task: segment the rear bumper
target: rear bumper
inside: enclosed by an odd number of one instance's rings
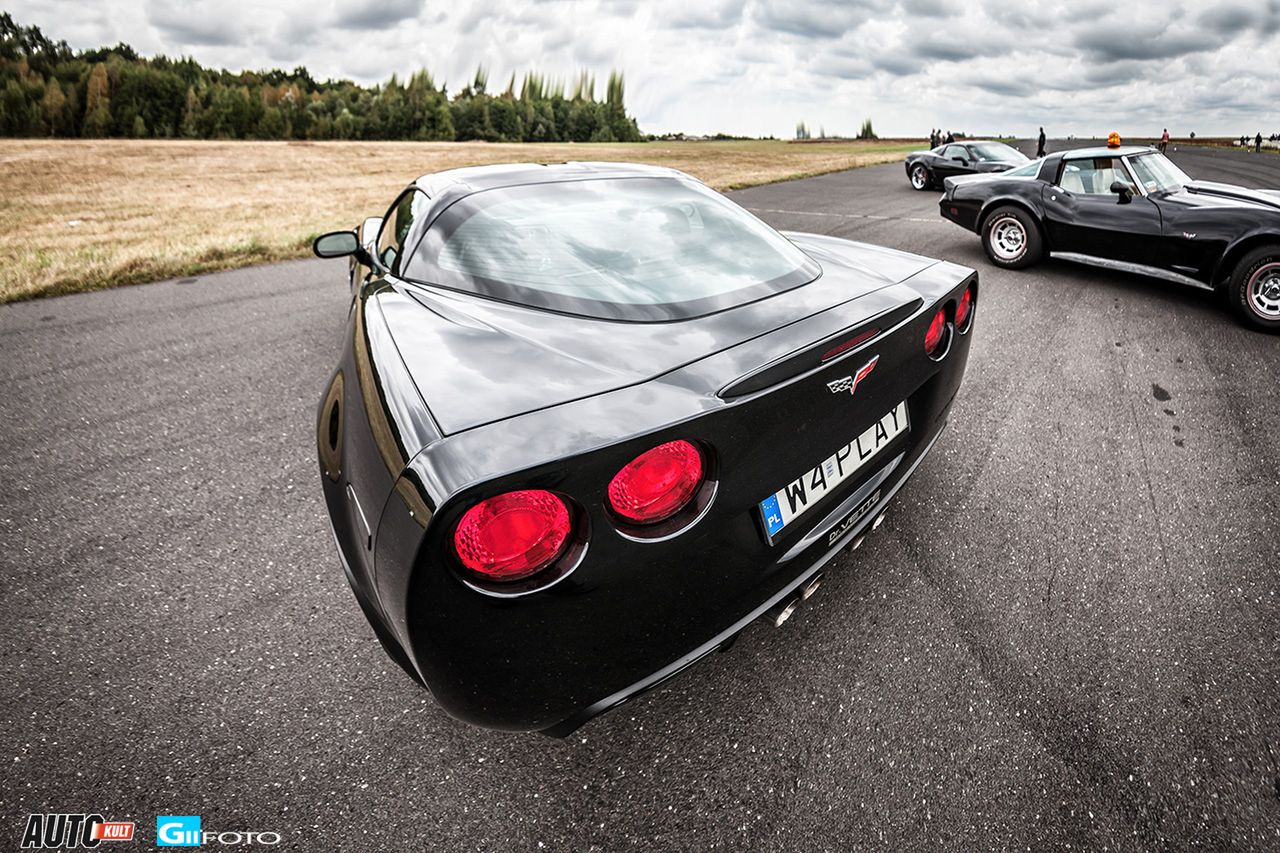
[[[948,191],[939,202],[939,210],[943,218],[955,223],[966,229],[976,233],[978,229],[979,206],[973,202],[949,198],[955,191],[948,187]]]
[[[760,519],[749,511],[737,524],[710,518],[689,533],[681,548],[655,554],[653,563],[638,563],[606,550],[606,533],[597,525],[593,543],[599,560],[578,570],[546,594],[514,602],[480,601],[474,593],[456,596],[437,571],[418,572],[419,584],[410,594],[409,630],[413,657],[437,701],[454,716],[483,726],[566,735],[588,720],[669,679],[724,644],[775,605],[791,597],[872,522],[917,469],[942,432],[959,380],[958,372],[935,375],[909,399],[913,429],[902,445],[885,447],[886,459],[832,498],[830,507],[815,506],[814,516],[773,547],[765,544]],[[848,527],[843,520],[874,495],[874,502]]]
[[[361,608],[387,653],[415,680],[427,687],[449,714],[469,722],[500,729],[535,730],[554,737],[565,737],[594,718],[658,686],[699,662],[703,657],[728,646],[744,630],[775,607],[794,597],[832,560],[866,532],[919,467],[942,434],[951,403],[949,398],[938,419],[917,436],[911,447],[897,449],[833,509],[819,515],[820,520],[812,529],[820,534],[819,540],[799,554],[784,552],[775,568],[784,580],[758,591],[758,597],[747,612],[734,616],[732,621],[692,648],[622,687],[574,709],[560,705],[579,690],[566,689],[555,704],[566,717],[543,727],[531,727],[525,714],[496,709],[492,697],[474,693],[461,701],[452,684],[445,684],[429,660],[423,660],[426,678],[421,677],[380,612],[367,601],[346,557],[341,536],[333,536],[345,575]],[[840,525],[841,520],[855,510],[860,516],[851,526]],[[584,650],[584,655],[607,650]],[[542,673],[531,672],[527,674],[535,678]]]
[[[944,420],[913,460],[904,465],[901,457],[890,461],[884,468],[894,467],[889,485],[873,476],[848,499],[841,504],[842,509],[829,514],[823,523],[843,514],[845,506],[856,507],[870,494],[878,495],[877,500],[870,504],[857,523],[847,529],[823,552],[801,564],[803,568],[787,585],[763,601],[739,620],[706,642],[648,676],[590,705],[561,722],[541,731],[553,737],[565,737],[592,719],[658,686],[689,668],[711,653],[729,646],[741,632],[782,603],[795,597],[835,557],[862,535],[887,508],[890,502],[931,450],[945,427]]]

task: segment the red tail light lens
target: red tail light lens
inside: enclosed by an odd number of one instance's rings
[[[970,315],[973,301],[973,290],[972,286],[965,290],[958,303],[955,316],[955,322],[957,329],[964,330]]]
[[[660,445],[640,455],[629,463],[613,478],[608,487],[608,498],[613,511],[623,519],[638,524],[650,524],[668,519],[689,503],[702,481],[704,469],[701,453],[691,442],[678,440]]]
[[[454,533],[454,547],[460,561],[466,568],[491,581],[517,581],[531,576],[552,564],[565,550],[572,528],[571,514],[564,501],[550,492],[539,490],[526,490],[506,493],[482,501],[464,514]]]
[[[944,338],[946,323],[944,310],[940,308],[933,318],[926,332],[924,346],[926,354],[932,356],[936,354]]]

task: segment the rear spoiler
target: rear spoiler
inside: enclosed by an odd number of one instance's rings
[[[727,400],[757,392],[797,376],[813,371],[891,330],[916,312],[923,304],[923,298],[917,298],[872,317],[852,327],[844,329],[797,353],[793,353],[755,372],[732,382],[718,393],[719,398]]]

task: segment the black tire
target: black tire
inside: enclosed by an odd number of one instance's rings
[[[931,171],[922,163],[917,163],[912,165],[908,171],[908,177],[912,187],[918,191],[924,191],[929,189],[934,186],[934,181]]]
[[[995,210],[984,220],[981,233],[983,246],[989,259],[997,266],[1008,269],[1021,269],[1037,263],[1043,256],[1044,242],[1037,222],[1026,210],[1015,206],[1003,206]]]
[[[1237,263],[1227,284],[1227,297],[1232,309],[1243,324],[1254,329],[1280,335],[1280,245],[1266,245],[1248,252]]]

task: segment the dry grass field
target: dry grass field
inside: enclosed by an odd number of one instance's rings
[[[84,141],[0,140],[0,302],[183,276],[305,255],[315,234],[354,225],[366,215],[380,215],[398,190],[418,174],[459,166],[514,161],[613,160],[643,162],[679,168],[722,190],[892,161],[919,144],[908,142],[790,144],[782,141],[662,142],[631,144],[509,144],[380,142],[328,143],[88,140]]]

